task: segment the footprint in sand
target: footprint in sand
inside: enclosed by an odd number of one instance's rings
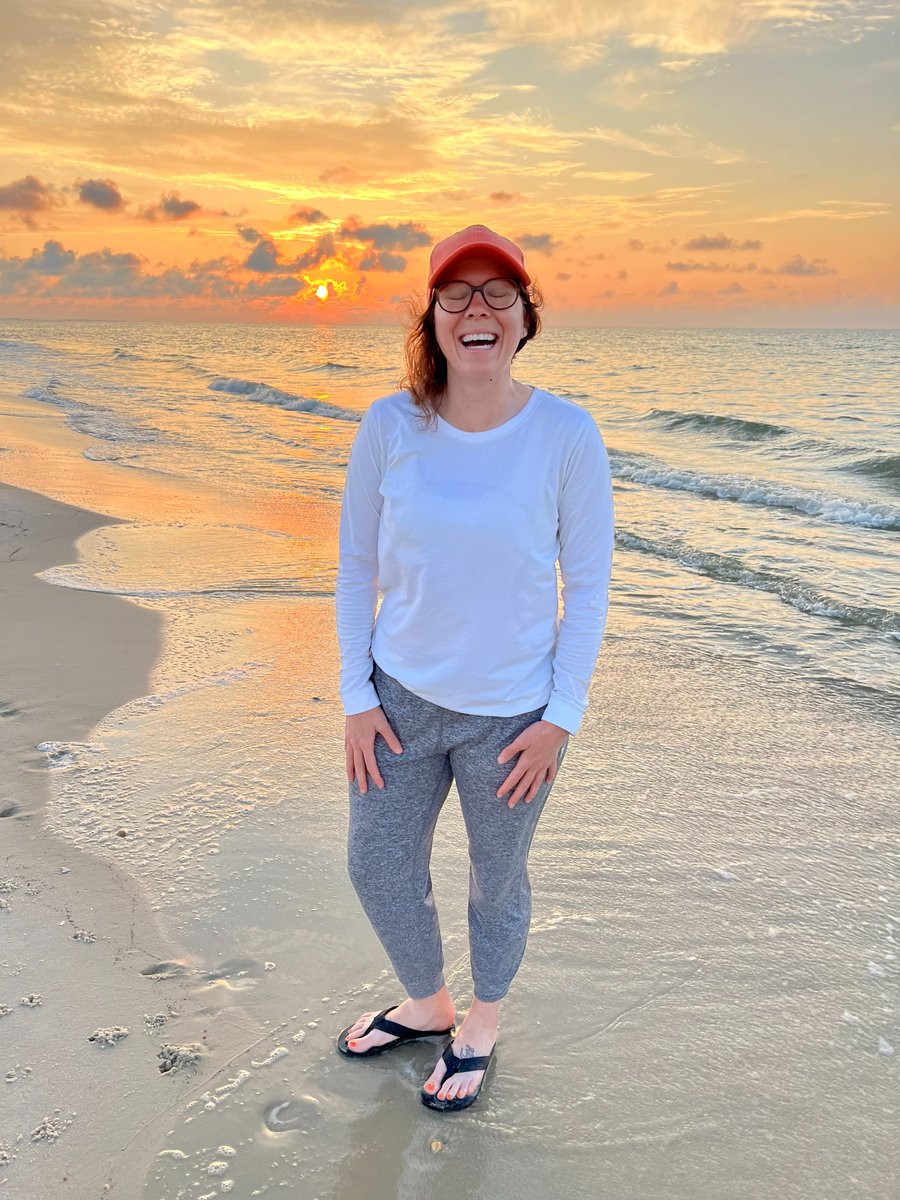
[[[258,961],[247,958],[234,958],[225,961],[206,973],[203,977],[207,982],[214,982],[250,976],[257,976],[263,974],[263,968]]]
[[[271,1132],[278,1132],[308,1128],[315,1119],[323,1115],[320,1102],[312,1095],[302,1095],[272,1102],[266,1106],[263,1116],[264,1123]]]
[[[141,970],[141,974],[157,980],[162,980],[183,977],[189,973],[186,964],[175,961],[167,961],[153,964]]]

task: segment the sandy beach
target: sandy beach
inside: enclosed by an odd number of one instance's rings
[[[147,1152],[142,1136],[152,1138],[171,1103],[186,1100],[186,1086],[160,1070],[163,1045],[197,1046],[199,1058],[188,1087],[192,1092],[238,1048],[255,1039],[251,1021],[219,1020],[209,1036],[215,1006],[196,997],[197,982],[162,935],[135,875],[54,835],[43,824],[56,745],[81,744],[102,716],[142,692],[160,647],[160,617],[118,597],[54,588],[34,576],[41,569],[76,558],[75,541],[89,530],[113,523],[112,518],[65,505],[24,489],[0,486],[0,561],[2,565],[2,723],[5,769],[0,780],[0,932],[2,936],[0,1001],[4,1102],[0,1119],[0,1194],[23,1198],[66,1194],[79,1197],[138,1196]],[[136,836],[134,827],[115,831],[124,839]]]

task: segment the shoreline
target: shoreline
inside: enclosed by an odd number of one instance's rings
[[[158,1117],[202,1085],[259,1030],[250,1022],[221,1021],[213,1034],[215,1001],[195,995],[197,984],[179,948],[165,938],[138,879],[106,858],[89,853],[45,827],[44,814],[52,796],[52,771],[59,769],[39,744],[81,742],[104,716],[145,692],[161,650],[164,618],[122,597],[59,587],[37,578],[36,571],[78,560],[76,541],[90,530],[123,521],[4,483],[0,485],[0,555],[2,574],[4,688],[0,718],[13,768],[0,781],[3,850],[0,854],[0,925],[5,933],[0,1028],[7,1103],[0,1121],[0,1195],[41,1198],[65,1183],[71,1195],[131,1197],[138,1193],[150,1165],[150,1142]],[[198,1044],[205,1051],[196,1070],[162,1074],[158,1058],[161,1043]],[[129,1036],[106,1048],[88,1041],[97,1029],[126,1027]]]

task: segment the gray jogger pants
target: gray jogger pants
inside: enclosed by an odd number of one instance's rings
[[[471,966],[475,997],[485,1002],[503,999],[523,959],[531,917],[531,891],[527,870],[527,858],[540,814],[553,784],[545,781],[531,802],[507,806],[512,790],[499,799],[496,794],[518,761],[517,756],[498,764],[498,753],[543,714],[545,707],[510,717],[465,714],[446,709],[411,693],[375,663],[372,678],[383,710],[404,751],[398,756],[378,734],[373,750],[385,786],[382,790],[369,778],[365,795],[354,778],[349,785],[350,805],[348,869],[356,893],[404,988],[413,999],[432,995],[444,984],[441,936],[429,870],[435,823],[455,778],[468,835],[470,861],[468,914]],[[561,764],[569,744],[566,739],[557,761]]]

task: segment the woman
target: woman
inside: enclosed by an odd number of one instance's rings
[[[455,778],[467,828],[470,857],[468,921],[474,996],[472,1006],[419,1094],[424,1104],[445,1113],[474,1104],[495,1051],[500,1006],[523,957],[532,911],[527,859],[535,828],[572,734],[579,730],[604,629],[613,540],[612,493],[606,451],[593,417],[577,404],[511,378],[512,358],[540,331],[539,300],[518,245],[476,224],[435,245],[429,262],[428,305],[407,336],[407,389],[377,400],[365,411],[351,450],[341,512],[336,603],[350,806],[348,858],[350,880],[408,996],[391,1008],[364,1014],[338,1037],[337,1050],[349,1057],[368,1058],[417,1039],[452,1035],[456,1010],[444,980],[440,932],[429,868],[435,822]],[[557,558],[563,580],[564,617],[558,622]],[[384,595],[373,630],[378,590]]]

